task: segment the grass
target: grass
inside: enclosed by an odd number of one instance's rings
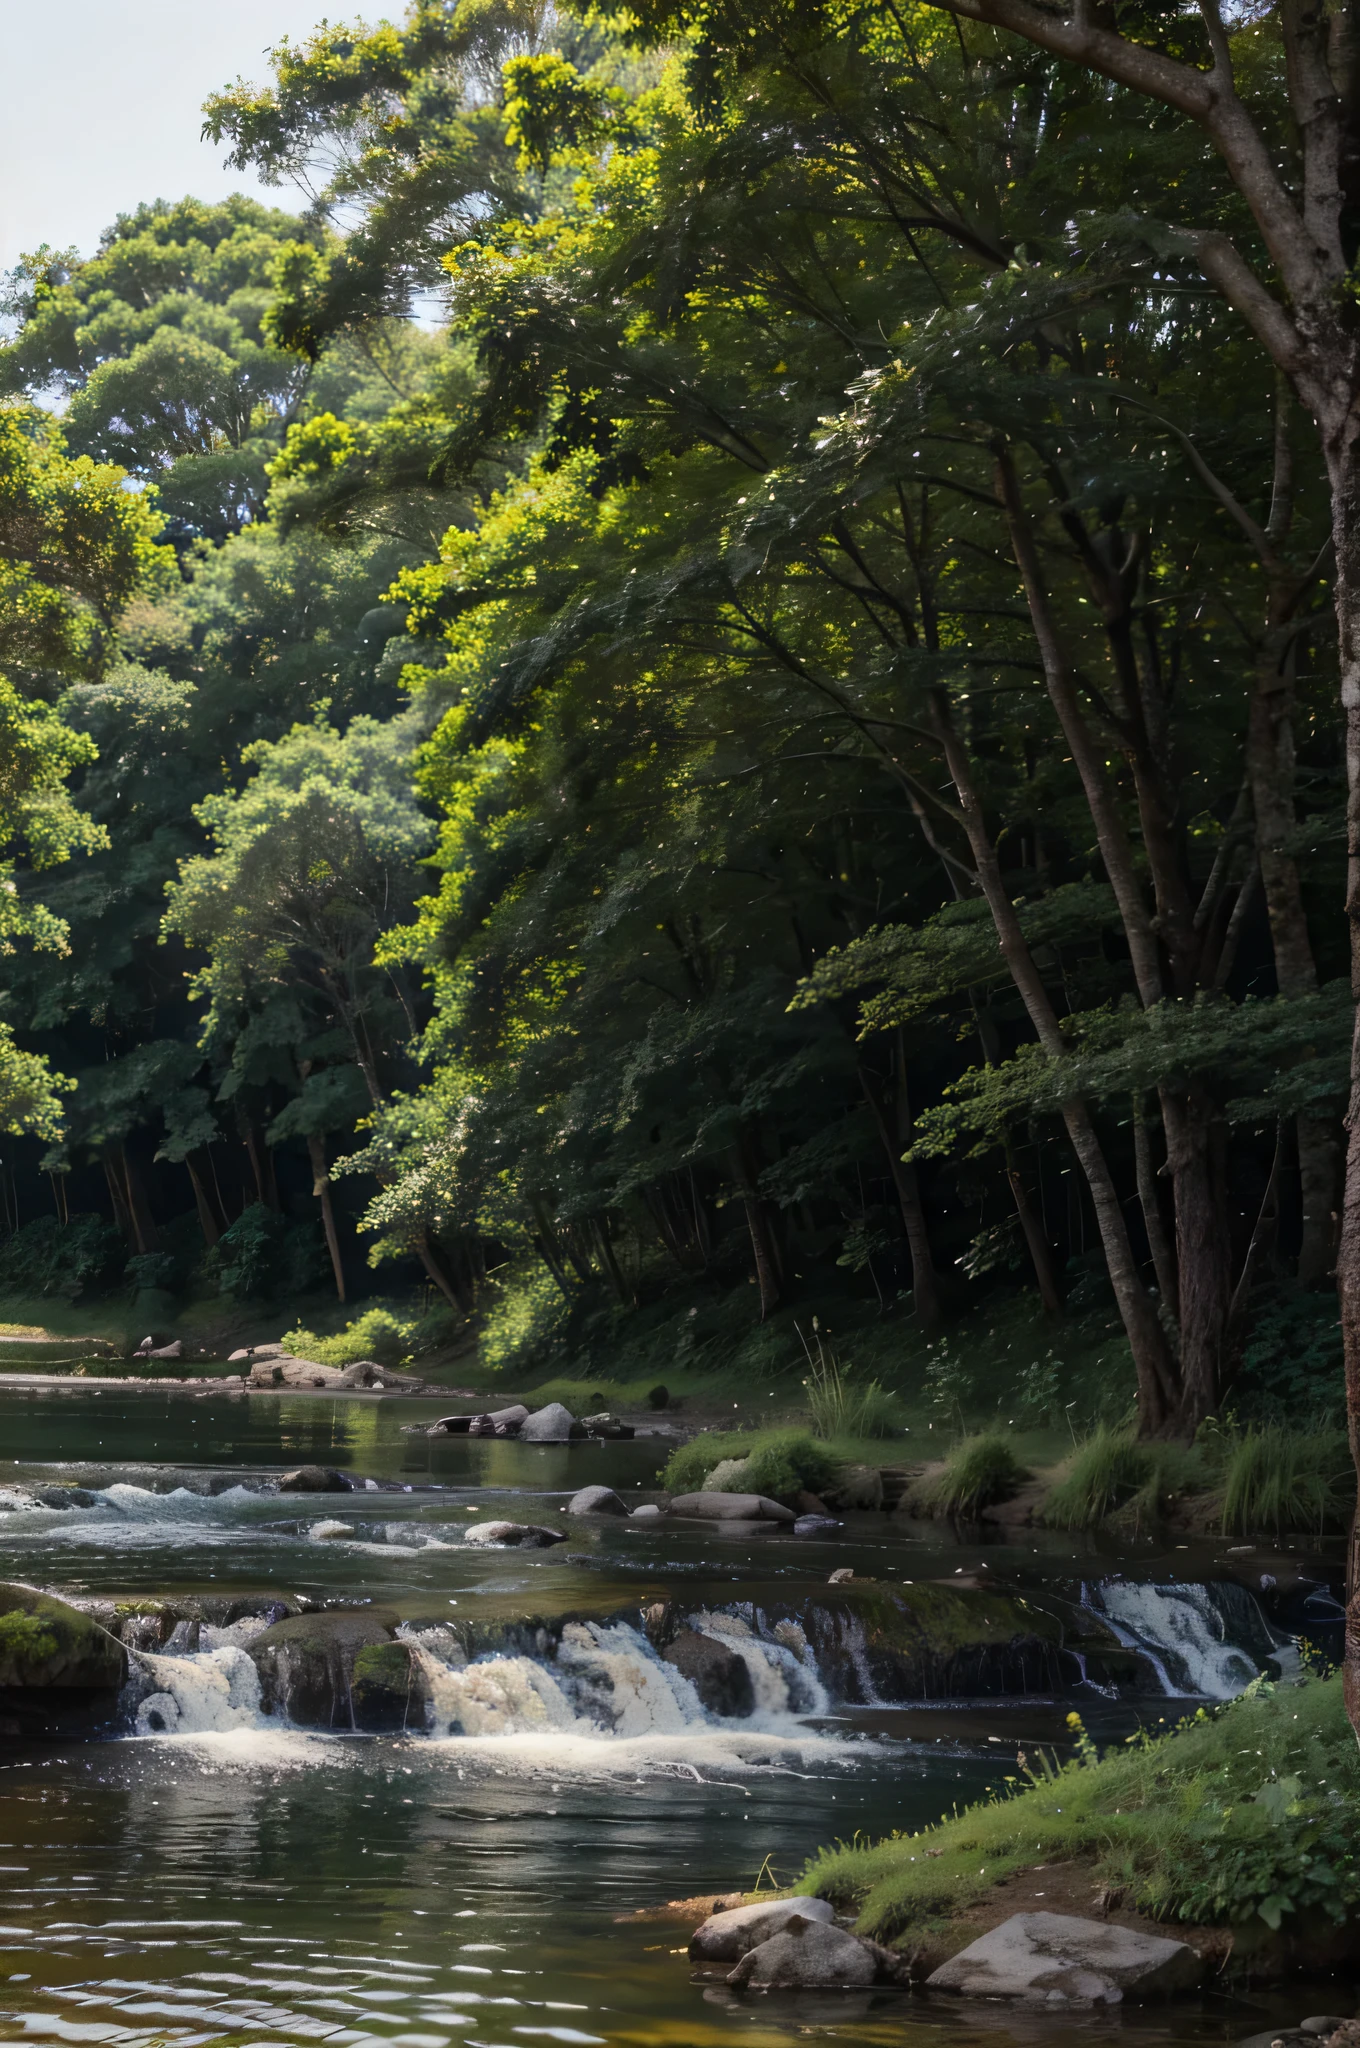
[[[991,1433],[965,1437],[948,1455],[943,1470],[913,1493],[913,1503],[928,1513],[965,1519],[976,1519],[983,1509],[1011,1498],[1029,1476],[1004,1438]]]
[[[1225,1534],[1240,1535],[1302,1531],[1318,1533],[1345,1526],[1355,1502],[1355,1475],[1343,1430],[1296,1431],[1277,1424],[1246,1431],[1232,1444],[1224,1477],[1222,1527]]]
[[[814,1432],[821,1439],[888,1437],[902,1430],[901,1402],[876,1379],[859,1381],[851,1371],[842,1367],[824,1340],[814,1317],[815,1354],[805,1345],[810,1373],[803,1383],[807,1408]]]
[[[1088,1863],[1094,1890],[1118,1890],[1126,1903],[1160,1920],[1309,1930],[1353,1918],[1360,1903],[1360,1755],[1342,1703],[1340,1679],[1311,1677],[1276,1689],[1258,1682],[1233,1705],[1197,1716],[1156,1740],[1140,1735],[1100,1758],[1072,1715],[1079,1755],[1061,1768],[1045,1758],[994,1796],[915,1834],[823,1849],[811,1862],[796,1889],[859,1907],[858,1931],[881,1940],[942,1927],[984,1900],[997,1883],[1036,1866],[1075,1861]]]
[[[1101,1425],[1077,1447],[1064,1472],[1044,1501],[1041,1517],[1047,1526],[1069,1530],[1087,1529],[1104,1520],[1147,1487],[1157,1469],[1153,1452],[1122,1432]]]
[[[772,1431],[704,1432],[675,1451],[665,1467],[662,1485],[674,1495],[701,1490],[706,1475],[725,1458],[750,1460],[738,1490],[759,1493],[777,1499],[796,1496],[801,1490],[816,1493],[834,1484],[839,1461],[806,1430],[778,1429]]]

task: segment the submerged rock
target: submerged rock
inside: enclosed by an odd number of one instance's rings
[[[584,1424],[580,1423],[562,1403],[549,1403],[544,1407],[527,1415],[520,1426],[519,1434],[521,1441],[556,1442],[583,1438],[587,1433]]]
[[[632,1440],[636,1429],[607,1411],[583,1418],[582,1426],[590,1436],[606,1440]]]
[[[1115,1924],[1046,1912],[1015,1915],[970,1944],[929,1976],[928,1985],[964,1995],[1073,2006],[1120,2003],[1126,1996],[1149,1997],[1193,1989],[1204,1975],[1204,1959],[1190,1945]]]
[[[714,1912],[695,1932],[690,1941],[688,1952],[692,1961],[736,1961],[754,1946],[783,1931],[791,1917],[801,1916],[810,1920],[832,1923],[834,1916],[832,1904],[824,1899],[800,1897],[747,1905],[738,1893],[735,1907]]]
[[[906,1963],[888,1950],[805,1913],[791,1915],[782,1931],[748,1950],[725,1980],[732,1986],[760,1989],[828,1989],[906,1981]]]
[[[315,1493],[346,1492],[350,1490],[349,1482],[339,1473],[333,1469],[307,1465],[285,1474],[279,1479],[278,1488],[281,1493]]]
[[[645,1503],[631,1511],[633,1519],[647,1519],[660,1518],[664,1511],[659,1505],[652,1503]]]
[[[566,1540],[566,1534],[540,1525],[528,1525],[505,1521],[494,1521],[471,1525],[464,1532],[466,1542],[479,1547],[512,1547],[527,1548],[546,1547]]]
[[[567,1506],[566,1512],[573,1516],[592,1514],[602,1514],[618,1517],[627,1517],[629,1510],[621,1497],[611,1488],[601,1485],[593,1485],[583,1489],[574,1496]]]
[[[705,1710],[722,1718],[746,1718],[754,1711],[755,1701],[750,1671],[745,1661],[734,1649],[697,1630],[683,1630],[661,1650],[661,1656],[691,1682]]]
[[[702,1491],[675,1497],[671,1502],[671,1514],[691,1518],[716,1520],[755,1521],[768,1520],[792,1525],[796,1518],[793,1511],[766,1497],[754,1494],[716,1491]]]
[[[811,1536],[831,1533],[844,1525],[834,1517],[813,1513],[799,1515],[794,1524],[794,1533],[800,1536]]]
[[[390,1644],[398,1624],[396,1615],[380,1608],[361,1611],[334,1611],[294,1616],[270,1626],[245,1646],[260,1676],[261,1702],[266,1712],[283,1715],[301,1727],[358,1728],[352,1685],[360,1652]]]

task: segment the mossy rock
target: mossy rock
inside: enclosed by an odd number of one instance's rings
[[[267,1628],[246,1647],[260,1674],[262,1706],[269,1712],[284,1715],[297,1726],[345,1729],[358,1728],[352,1693],[356,1662],[362,1650],[388,1646],[397,1626],[397,1616],[388,1610],[370,1608],[362,1610],[342,1610],[292,1616]]]
[[[126,1655],[121,1645],[89,1616],[59,1600],[24,1587],[0,1584],[0,1690],[54,1689],[92,1691],[116,1691],[126,1675]]]
[[[928,1584],[897,1588],[873,1584],[853,1583],[825,1590],[799,1614],[790,1609],[789,1619],[801,1620],[824,1678],[841,1700],[862,1705],[874,1694],[883,1702],[1044,1692],[1062,1685],[1061,1623],[1017,1597],[997,1592]],[[767,1608],[767,1619],[778,1618],[775,1610]]]
[[[390,1640],[366,1645],[355,1656],[350,1685],[350,1695],[355,1726],[367,1733],[392,1733],[423,1726],[427,1691],[419,1662],[408,1643]]]

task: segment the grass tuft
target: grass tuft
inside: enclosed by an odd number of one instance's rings
[[[1355,1503],[1355,1480],[1346,1435],[1335,1428],[1308,1433],[1273,1425],[1244,1432],[1231,1449],[1224,1480],[1222,1527],[1225,1534],[1242,1535],[1265,1533],[1280,1535],[1293,1531],[1323,1531],[1344,1526]]]
[[[932,1514],[975,1520],[983,1509],[1011,1498],[1028,1476],[1005,1439],[993,1434],[982,1434],[964,1438],[949,1455],[941,1472],[923,1485],[913,1497],[913,1504]]]
[[[1044,1501],[1041,1518],[1048,1527],[1070,1530],[1086,1529],[1098,1524],[1144,1490],[1155,1477],[1156,1461],[1152,1451],[1123,1433],[1101,1425],[1077,1447],[1064,1472]]]
[[[706,1475],[727,1457],[750,1460],[739,1490],[758,1493],[777,1500],[791,1499],[803,1491],[817,1493],[834,1484],[839,1464],[827,1448],[805,1430],[782,1430],[735,1432],[703,1432],[675,1451],[666,1465],[662,1483],[673,1495],[701,1490]]]

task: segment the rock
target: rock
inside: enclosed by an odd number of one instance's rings
[[[692,1683],[705,1710],[722,1718],[746,1718],[754,1711],[755,1701],[750,1671],[744,1659],[732,1648],[699,1631],[683,1629],[661,1652],[663,1659],[676,1668]]]
[[[352,1526],[338,1520],[322,1519],[310,1525],[307,1532],[309,1540],[318,1541],[353,1538],[356,1532]]]
[[[239,1348],[228,1355],[228,1362],[234,1364],[250,1360],[254,1355],[251,1347]]]
[[[664,1411],[670,1404],[670,1393],[664,1384],[658,1384],[649,1390],[647,1398],[649,1408],[655,1412]]]
[[[22,1586],[0,1584],[0,1689],[18,1691],[57,1689],[115,1693],[126,1675],[127,1661],[122,1644],[90,1617],[62,1601]]]
[[[470,1526],[464,1532],[466,1542],[479,1547],[508,1547],[531,1548],[546,1547],[566,1540],[566,1534],[540,1525],[526,1525],[508,1521],[494,1521]]]
[[[599,1514],[625,1518],[629,1512],[625,1503],[613,1489],[602,1485],[593,1485],[583,1489],[574,1496],[565,1511],[572,1516]]]
[[[307,1465],[285,1474],[278,1480],[278,1490],[282,1493],[324,1493],[350,1491],[347,1479],[333,1469]]]
[[[1318,2036],[1304,2033],[1301,2028],[1276,2027],[1256,2034],[1237,2044],[1235,2048],[1315,2048]]]
[[[528,1414],[521,1423],[519,1434],[521,1441],[554,1442],[583,1438],[586,1433],[584,1425],[577,1421],[562,1403],[550,1403],[543,1408]]]
[[[1316,2015],[1304,2018],[1299,2024],[1298,2031],[1306,2035],[1317,2037],[1329,2037],[1341,2028],[1349,2025],[1356,2026],[1360,2032],[1360,2025],[1343,2017],[1332,2015]]]
[[[383,1387],[396,1376],[391,1374],[375,1360],[359,1360],[342,1369],[341,1378],[346,1387]]]
[[[791,1915],[782,1931],[748,1950],[725,1981],[730,1985],[762,1989],[811,1989],[869,1985],[877,1982],[906,1981],[905,1962],[890,1952],[851,1933],[803,1913]]]
[[[183,1355],[184,1346],[181,1340],[176,1340],[164,1346],[152,1349],[144,1355],[154,1359],[173,1360],[180,1359]]]
[[[704,1478],[703,1491],[731,1492],[735,1493],[745,1491],[745,1481],[750,1469],[750,1456],[741,1458],[728,1458],[721,1460]]]
[[[795,1534],[801,1536],[813,1536],[827,1534],[844,1526],[839,1520],[823,1514],[805,1513],[799,1515],[793,1526]]]
[[[675,1497],[671,1503],[671,1513],[685,1517],[718,1520],[753,1521],[766,1520],[792,1524],[796,1518],[793,1511],[766,1497],[753,1494],[703,1491]]]
[[[345,1385],[344,1373],[339,1369],[326,1366],[316,1361],[302,1360],[286,1355],[261,1359],[257,1352],[257,1361],[252,1365],[249,1380],[251,1386],[298,1386],[341,1387]]]
[[[1052,1913],[1017,1914],[968,1945],[928,1977],[929,1986],[976,1997],[1009,1998],[1055,2005],[1119,2004],[1125,1996],[1158,1996],[1194,1988],[1204,1975],[1203,1958],[1187,1944],[1114,1924]]]
[[[828,1584],[843,1584],[853,1581],[855,1575],[853,1569],[849,1567],[843,1567],[835,1570],[829,1575]]]
[[[792,1504],[799,1516],[829,1516],[828,1506],[819,1496],[804,1489],[799,1491],[794,1498]]]
[[[36,1488],[32,1497],[36,1502],[51,1509],[65,1510],[74,1509],[91,1509],[101,1505],[101,1495],[96,1491],[80,1487],[53,1486]]]
[[[522,1404],[515,1404],[502,1410],[478,1415],[472,1418],[469,1427],[469,1434],[476,1436],[511,1437],[518,1436],[530,1411]]]
[[[284,1359],[291,1356],[282,1343],[266,1343],[250,1347],[249,1355],[258,1360]]]
[[[882,1476],[877,1468],[865,1465],[851,1465],[841,1469],[834,1486],[826,1488],[826,1499],[829,1505],[840,1511],[859,1510],[880,1511],[884,1504],[884,1489]]]
[[[727,1907],[724,1902],[715,1902],[714,1914],[697,1929],[689,1942],[689,1957],[696,1961],[736,1961],[758,1944],[783,1931],[790,1918],[797,1916],[830,1924],[835,1919],[831,1902],[818,1898],[794,1898],[747,1905],[739,1893],[734,1907]]]
[[[602,1412],[583,1419],[582,1425],[590,1436],[606,1440],[633,1440],[636,1429],[608,1412]]]
[[[658,1519],[662,1517],[664,1511],[660,1506],[650,1503],[643,1504],[631,1511],[631,1518],[636,1519]]]
[[[396,1614],[376,1608],[362,1611],[332,1611],[295,1616],[270,1626],[245,1646],[260,1675],[262,1704],[267,1712],[285,1715],[298,1726],[354,1728],[358,1725],[351,1691],[358,1657],[363,1649],[388,1645],[397,1625]]]
[[[438,1418],[424,1433],[430,1436],[469,1434],[472,1424],[477,1418],[469,1414],[460,1414]]]
[[[354,1659],[350,1690],[354,1722],[358,1729],[372,1733],[392,1733],[424,1726],[427,1692],[420,1663],[407,1642],[386,1641],[363,1646]]]

